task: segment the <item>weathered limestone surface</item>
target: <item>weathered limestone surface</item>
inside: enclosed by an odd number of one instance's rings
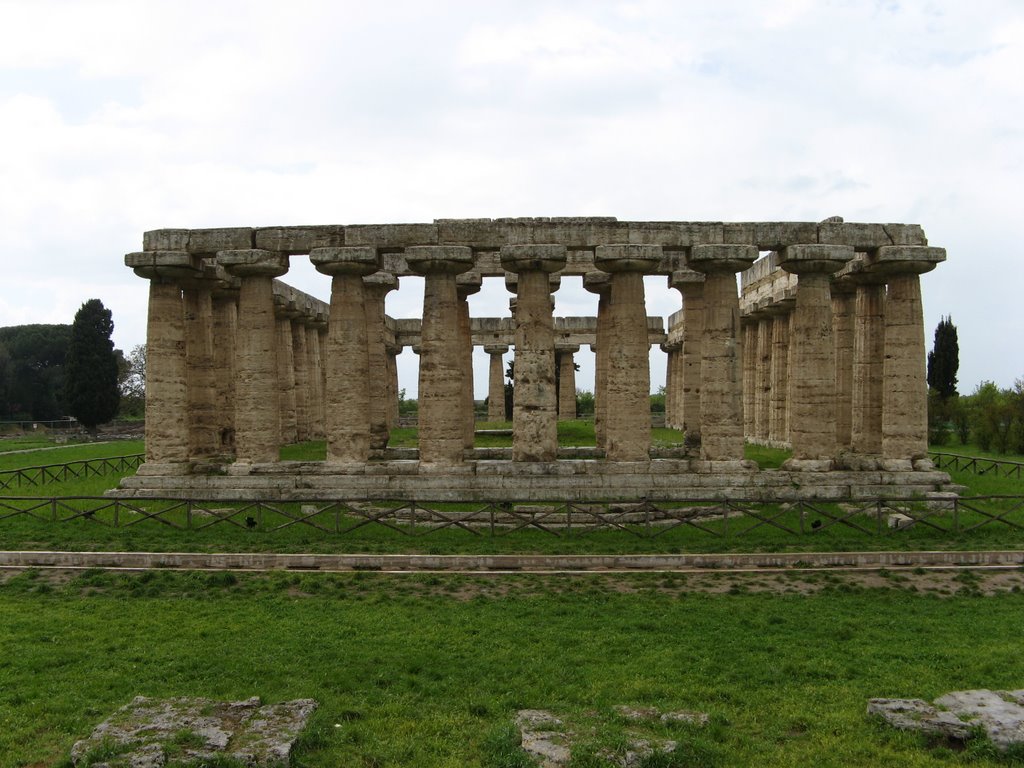
[[[295,382],[294,392],[296,419],[296,440],[300,442],[312,439],[309,393],[310,385],[309,356],[307,348],[307,335],[305,325],[307,320],[304,314],[292,319],[290,326],[291,331]]]
[[[275,314],[277,341],[277,378],[278,388],[280,443],[286,445],[297,441],[296,387],[295,364],[292,334],[292,318],[298,313],[275,295]]]
[[[369,349],[367,325],[366,293],[363,278],[378,271],[380,263],[376,249],[371,247],[315,248],[309,258],[318,270],[332,277],[331,303],[326,352],[324,361],[326,372],[325,405],[327,416],[327,461],[333,463],[360,463],[369,460],[371,439]]]
[[[516,318],[517,327],[515,365],[515,407],[513,413],[513,461],[554,461],[557,451],[557,405],[555,384],[553,310],[550,294],[549,274],[563,268],[567,260],[564,246],[539,244],[535,245],[506,245],[500,251],[504,269],[518,274]]]
[[[763,443],[768,441],[770,429],[771,395],[772,334],[774,325],[773,318],[764,310],[757,319],[756,377],[755,382],[754,425],[754,436]]]
[[[790,308],[788,303],[780,306],[774,315],[772,326],[771,385],[769,440],[776,444],[788,441],[787,420],[789,383],[788,379]]]
[[[187,371],[184,315],[181,289],[174,283],[155,277],[150,282],[147,328],[148,356],[146,386],[146,424],[145,429],[146,461],[155,463],[184,462],[189,459],[190,449],[187,403]]]
[[[558,384],[558,420],[572,420],[576,418],[576,400],[575,361],[574,356],[579,350],[579,345],[556,345],[559,369]]]
[[[610,277],[608,273],[594,271],[586,274],[583,281],[584,289],[599,296],[596,332],[596,342],[591,346],[595,356],[595,384],[594,391],[595,399],[594,410],[595,441],[597,447],[603,450],[606,446],[607,389],[609,350],[614,346],[613,337],[615,330],[611,322],[610,307],[611,300]]]
[[[508,350],[508,345],[486,345],[484,350],[489,356],[488,421],[506,421],[504,390],[504,375],[503,356]]]
[[[218,290],[214,289],[213,298],[213,361],[215,372],[215,388],[216,406],[215,413],[218,451],[225,455],[234,453],[235,367],[235,351],[237,336],[237,310],[238,284]]]
[[[402,352],[402,347],[398,345],[386,345],[388,376],[388,390],[387,395],[389,405],[387,411],[389,430],[398,426],[399,420],[399,410],[400,390],[397,371],[397,356]]]
[[[365,299],[364,306],[366,315],[369,388],[370,448],[377,451],[386,447],[389,439],[390,373],[387,360],[385,316],[385,301],[387,293],[398,288],[398,279],[386,272],[377,272],[363,278]]]
[[[832,282],[832,299],[835,363],[836,423],[836,438],[840,451],[849,451],[852,446],[852,414],[854,366],[854,322],[855,286],[847,281],[837,279]]]
[[[867,714],[879,716],[894,727],[962,741],[974,737],[976,729],[981,729],[993,744],[1002,751],[1024,743],[1024,690],[998,691],[982,689],[951,692],[936,699],[933,705],[919,699],[871,699],[867,706]]]
[[[742,363],[743,427],[744,435],[753,437],[755,433],[755,416],[757,381],[757,322],[750,319],[741,322],[742,346],[743,353]]]
[[[471,450],[474,446],[475,434],[475,407],[473,369],[472,363],[473,349],[468,297],[480,291],[482,279],[478,274],[467,272],[456,276],[459,315],[458,320],[459,343],[462,367],[462,388],[463,402],[461,408],[463,419],[464,447]]]
[[[880,456],[882,451],[882,381],[884,364],[885,326],[884,314],[886,289],[884,283],[857,283],[855,304],[853,363],[853,387],[851,399],[851,440],[853,452],[860,454]]]
[[[680,425],[690,439],[699,439],[701,431],[701,395],[704,319],[704,275],[692,269],[686,268],[674,271],[669,278],[670,287],[678,289],[682,295],[683,333],[681,356],[680,390],[678,407]]]

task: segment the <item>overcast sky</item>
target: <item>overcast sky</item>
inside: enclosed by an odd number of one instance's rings
[[[83,301],[98,296],[114,313],[116,345],[126,350],[145,341],[146,283],[122,265],[124,253],[141,249],[142,231],[159,228],[410,222],[455,217],[602,215],[638,220],[819,220],[835,214],[851,221],[919,223],[949,260],[923,279],[927,345],[941,316],[950,313],[959,332],[961,393],[987,378],[1005,387],[1024,374],[1024,276],[1020,228],[1024,220],[1024,2],[1017,0],[926,1],[806,0],[415,2],[67,0],[0,0],[0,232],[3,238],[0,325],[70,322]],[[556,315],[596,314],[596,299],[567,278],[557,296]],[[409,278],[387,301],[392,316],[418,317],[423,284]],[[507,293],[490,279],[470,303],[474,316],[507,314]],[[326,300],[330,284],[295,256],[287,281]],[[666,315],[680,308],[679,297],[659,280],[648,280],[648,313]],[[401,387],[415,391],[415,357],[407,350],[400,359]],[[578,386],[592,389],[592,356],[581,352]],[[486,359],[478,351],[476,396],[486,395]],[[652,380],[664,380],[663,355],[652,358]]]

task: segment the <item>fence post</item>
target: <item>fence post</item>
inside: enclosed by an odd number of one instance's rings
[[[953,526],[955,535],[960,533],[959,514],[959,497],[954,498],[953,519]]]

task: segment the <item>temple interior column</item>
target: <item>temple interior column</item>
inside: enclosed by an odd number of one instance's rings
[[[780,265],[786,271],[798,275],[793,334],[790,340],[793,351],[791,376],[792,380],[790,438],[794,457],[786,465],[792,468],[821,468],[818,462],[834,460],[837,451],[836,432],[836,372],[832,323],[831,276],[855,255],[852,246],[808,244],[787,246],[781,254]],[[799,462],[815,462],[805,465]]]
[[[792,299],[786,299],[773,306],[771,367],[770,374],[771,382],[770,401],[769,440],[774,444],[780,444],[788,441],[786,421],[788,390],[789,330]]]
[[[770,424],[772,341],[773,320],[766,307],[760,310],[757,317],[757,336],[754,427],[754,436],[762,444],[766,444],[769,438]]]
[[[296,391],[295,363],[292,335],[292,319],[298,314],[294,302],[284,295],[275,295],[276,348],[280,443],[284,445],[295,443],[297,439]]]
[[[836,439],[840,451],[849,451],[852,446],[852,407],[853,385],[854,329],[854,316],[855,286],[847,280],[835,277],[831,287],[835,358],[836,426]]]
[[[677,428],[676,415],[676,407],[678,380],[678,364],[680,343],[667,341],[661,345],[661,350],[666,354],[666,373],[664,390],[665,426],[669,428]],[[667,336],[671,338],[671,329]]]
[[[744,456],[743,411],[742,340],[739,336],[740,322],[736,273],[748,269],[758,257],[758,249],[752,245],[724,245],[708,244],[692,246],[689,258],[690,267],[704,273],[703,298],[703,329],[700,408],[701,458],[707,461],[742,461]]]
[[[307,365],[309,373],[309,386],[307,397],[310,416],[310,437],[317,440],[326,438],[325,423],[324,394],[324,376],[322,356],[323,341],[322,336],[326,335],[328,324],[326,316],[318,312],[307,322],[306,329],[307,341],[306,345],[308,360]]]
[[[757,334],[758,324],[756,320],[748,316],[742,316],[741,321],[743,358],[742,356],[743,428],[745,441],[752,439],[755,435],[755,415],[757,360]]]
[[[241,278],[238,311],[238,326],[236,342],[236,396],[235,427],[236,463],[259,463],[276,462],[279,458],[279,403],[277,383],[276,334],[272,280],[288,271],[288,255],[279,252],[256,249],[219,251],[217,257],[218,263],[234,276]]]
[[[504,245],[501,250],[501,262],[503,269],[518,274],[514,378],[515,402],[513,412],[513,461],[554,461],[557,456],[557,406],[555,381],[553,310],[549,275],[564,267],[566,262],[566,248],[562,245]]]
[[[488,421],[499,422],[506,420],[504,388],[504,375],[503,356],[508,350],[508,345],[486,345],[483,350],[489,355]]]
[[[307,348],[307,339],[306,324],[309,318],[309,307],[303,307],[301,312],[290,321],[295,379],[294,395],[295,401],[296,427],[296,442],[302,442],[311,440],[309,391],[310,387],[309,374],[309,354]]]
[[[399,344],[390,344],[386,346],[388,377],[388,403],[387,414],[389,431],[398,427],[400,414],[399,410],[400,392],[397,369],[397,357],[401,352],[403,347]]]
[[[472,450],[475,444],[475,407],[473,369],[473,347],[468,297],[478,292],[482,284],[480,273],[466,272],[456,276],[459,315],[458,322],[459,343],[462,366],[462,384],[463,404],[461,409],[464,421],[464,448]]]
[[[701,388],[702,376],[704,312],[704,274],[689,268],[674,271],[668,278],[669,286],[680,291],[682,297],[683,329],[681,353],[681,368],[678,410],[679,427],[686,433],[688,442],[698,442],[701,434]]]
[[[459,316],[456,276],[473,268],[472,249],[460,246],[414,246],[406,249],[406,260],[412,270],[425,277],[419,372],[419,452],[421,465],[451,466],[462,462],[465,442],[464,418],[461,412],[464,407],[463,379],[464,369],[458,332]]]
[[[326,377],[324,398],[327,416],[327,461],[333,463],[359,464],[369,461],[371,442],[369,339],[367,320],[365,277],[377,271],[380,266],[380,258],[374,246],[314,248],[310,251],[310,260],[318,271],[331,276],[331,303],[324,362]]]
[[[596,447],[602,450],[606,449],[606,418],[607,396],[608,352],[613,345],[611,339],[614,329],[610,323],[610,274],[603,272],[594,271],[585,273],[583,282],[585,290],[598,295],[598,305],[595,343],[591,346],[595,356],[594,413],[594,423]]]
[[[235,354],[239,281],[233,278],[233,282],[223,279],[213,293],[213,337],[216,341],[213,345],[216,393],[216,420],[218,444],[218,451],[225,455],[233,455],[235,448],[234,444],[235,374]]]
[[[660,245],[601,245],[595,249],[594,264],[601,270],[610,273],[611,296],[610,323],[615,330],[610,340],[607,367],[606,458],[613,461],[648,461],[650,457],[650,434],[651,430],[650,399],[649,344],[643,280],[643,275],[656,269],[662,255]]]
[[[558,383],[558,420],[563,421],[574,420],[576,416],[576,400],[575,363],[574,354],[580,350],[579,345],[563,345],[556,345],[559,370]]]
[[[398,288],[398,279],[389,272],[379,271],[363,278],[364,286],[368,357],[370,437],[370,447],[373,451],[386,449],[390,437],[388,412],[390,407],[389,388],[389,373],[386,348],[385,301],[387,293]]]

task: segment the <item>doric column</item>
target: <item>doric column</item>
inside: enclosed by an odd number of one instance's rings
[[[788,441],[786,417],[788,406],[788,394],[789,388],[788,375],[790,315],[794,301],[790,299],[785,299],[770,308],[773,314],[772,327],[772,347],[770,376],[771,382],[770,399],[769,440],[776,444]]]
[[[480,291],[482,279],[479,273],[467,272],[456,276],[459,318],[458,323],[459,343],[462,366],[462,385],[463,403],[461,409],[464,421],[464,448],[472,450],[475,443],[475,407],[473,369],[472,367],[473,347],[468,297]]]
[[[388,376],[388,403],[387,414],[389,430],[396,428],[399,423],[399,386],[397,368],[397,357],[401,352],[403,347],[399,344],[388,344],[386,348]]]
[[[325,438],[324,378],[322,347],[323,347],[322,336],[326,335],[328,327],[327,317],[318,311],[306,325],[306,343],[309,377],[309,388],[307,392],[308,406],[310,414],[310,438],[319,440]]]
[[[664,389],[665,407],[665,427],[670,428],[677,428],[676,413],[677,408],[676,404],[679,372],[678,368],[679,352],[681,348],[681,343],[677,341],[673,342],[668,340],[659,346],[666,356],[666,372]],[[672,332],[670,328],[667,338],[671,338]]]
[[[193,459],[207,459],[219,453],[219,438],[217,431],[216,402],[216,382],[214,368],[212,290],[216,282],[215,269],[211,263],[208,269],[204,267],[202,279],[187,281],[183,286],[183,300],[185,315],[187,375],[187,388],[190,455]]]
[[[279,419],[273,288],[272,279],[288,272],[288,255],[279,252],[256,249],[219,251],[217,257],[218,263],[234,276],[241,278],[238,312],[238,328],[236,342],[236,396],[235,429],[236,461],[240,463],[276,462],[279,458]]]
[[[193,278],[199,274],[198,264],[189,253],[174,251],[150,251],[126,254],[125,262],[139,276],[150,280],[147,322],[147,364],[145,442],[146,462],[156,464],[186,464],[190,457],[189,425],[188,421],[186,341],[183,301],[179,280]]]
[[[755,391],[754,437],[763,444],[769,440],[771,404],[771,376],[773,319],[766,307],[761,307],[757,317],[757,337]]]
[[[275,294],[276,348],[280,444],[291,444],[297,441],[296,390],[295,362],[291,329],[293,318],[299,314],[294,303],[287,295]]]
[[[554,461],[557,456],[557,405],[555,385],[553,312],[549,274],[563,268],[566,262],[566,248],[562,245],[535,244],[531,245],[504,245],[501,250],[501,262],[503,269],[518,274],[514,378],[515,404],[513,412],[513,461]]]
[[[757,333],[758,325],[757,321],[749,316],[741,316],[742,342],[743,355],[742,360],[743,425],[744,438],[748,440],[754,437],[754,425],[756,392],[757,354]]]
[[[700,404],[701,458],[708,461],[736,461],[743,460],[742,341],[738,336],[740,321],[736,273],[749,268],[759,255],[754,245],[707,244],[692,246],[688,261],[690,267],[704,273],[703,300],[704,306]]]
[[[607,396],[608,352],[612,345],[611,337],[615,329],[611,326],[610,309],[611,296],[610,287],[610,277],[609,273],[593,271],[585,273],[583,283],[586,290],[599,296],[596,326],[595,343],[591,346],[595,356],[594,411],[594,423],[596,447],[602,450],[606,448],[606,418]]]
[[[661,258],[661,247],[653,245],[601,245],[595,249],[594,263],[597,268],[610,274],[611,295],[610,322],[615,331],[610,340],[607,367],[606,458],[615,461],[648,461],[650,457],[650,399],[649,344],[643,281],[643,275],[655,270]]]
[[[380,259],[375,247],[342,247],[316,248],[310,252],[310,260],[318,271],[332,276],[330,315],[324,360],[326,379],[324,398],[327,416],[327,461],[335,463],[364,463],[369,460],[371,430],[369,352],[365,285],[362,279],[380,269]]]
[[[852,445],[852,417],[854,338],[854,318],[855,286],[850,280],[836,276],[831,285],[834,348],[835,353],[836,429],[836,439],[840,451],[849,451]]]
[[[497,422],[506,421],[503,356],[508,350],[508,345],[486,345],[483,350],[489,355],[488,419],[488,421]]]
[[[697,440],[701,433],[701,388],[702,376],[704,313],[704,275],[688,267],[674,272],[668,277],[669,287],[679,290],[682,296],[683,326],[682,345],[680,355],[681,372],[678,400],[678,426],[685,431],[688,439]]]
[[[576,399],[575,366],[574,354],[580,350],[579,345],[558,344],[555,349],[558,362],[558,420],[563,421],[576,419]]]
[[[405,257],[411,269],[425,277],[419,372],[419,454],[421,463],[429,465],[454,465],[462,462],[464,447],[464,420],[460,413],[464,404],[462,388],[463,365],[460,349],[458,329],[459,317],[456,276],[473,267],[472,249],[461,246],[414,246],[406,249]]]
[[[800,461],[831,461],[836,455],[836,416],[835,363],[830,284],[831,276],[855,255],[852,246],[817,244],[787,246],[780,255],[780,266],[788,272],[798,274],[793,334],[790,340],[793,349],[790,435],[793,457],[789,466],[800,469]],[[820,468],[817,463],[806,467]]]
[[[307,348],[307,339],[306,324],[309,320],[309,307],[302,307],[298,315],[292,318],[290,323],[295,379],[294,395],[295,401],[296,427],[296,441],[303,442],[311,439],[310,411],[309,392],[310,387],[309,356]]]
[[[213,347],[216,393],[216,420],[219,452],[225,455],[233,455],[235,450],[234,439],[235,383],[235,355],[237,320],[237,306],[240,283],[236,277],[221,281],[213,293]],[[228,278],[226,271],[223,275]]]
[[[883,372],[882,454],[886,460],[904,461],[927,457],[927,396],[925,340],[919,275],[931,270],[945,258],[945,249],[923,246],[887,246],[880,248],[870,264],[888,277],[888,289],[885,307],[885,350]]]
[[[391,402],[389,397],[390,381],[386,348],[385,301],[387,293],[398,288],[398,280],[392,273],[379,271],[363,278],[364,286],[367,335],[370,433],[370,447],[374,450],[383,450],[387,446],[390,434],[388,413]]]
[[[853,385],[851,401],[851,439],[853,452],[858,454],[880,456],[882,452],[882,406],[883,372],[885,349],[885,299],[886,287],[883,279],[876,276],[870,278],[866,272],[854,277],[857,283],[855,300],[853,362]]]

